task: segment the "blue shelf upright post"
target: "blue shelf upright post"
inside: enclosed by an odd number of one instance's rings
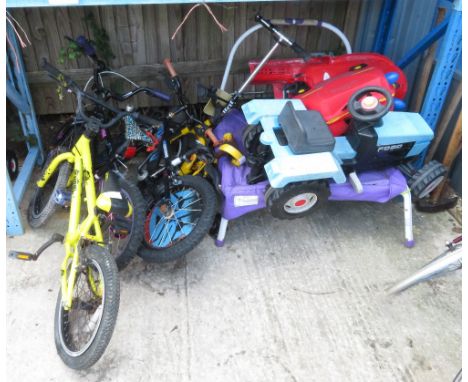
[[[390,31],[392,28],[394,15],[397,4],[397,0],[385,0],[382,6],[379,18],[378,27],[372,50],[373,52],[377,52],[383,54],[385,53],[386,48]]]
[[[6,185],[7,187],[6,213],[7,219],[7,235],[12,236],[22,235],[24,232],[19,212],[19,205],[23,197],[33,171],[36,164],[41,164],[44,160],[44,151],[31,96],[26,78],[25,69],[20,47],[15,32],[9,23],[7,23],[7,35],[9,43],[7,45],[7,63],[6,94],[11,103],[17,108],[23,134],[25,136],[28,153],[16,180],[13,185],[7,173]]]
[[[461,0],[455,0],[453,6],[445,35],[436,60],[436,65],[427,90],[422,108],[420,113],[429,125],[433,131],[435,130],[455,71],[461,54],[462,46],[462,17]],[[416,163],[416,167],[419,168],[423,166],[427,149]]]

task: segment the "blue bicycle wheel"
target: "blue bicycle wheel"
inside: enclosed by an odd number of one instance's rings
[[[144,244],[140,249],[139,254],[144,260],[152,262],[162,262],[173,261],[189,252],[200,242],[207,233],[212,225],[218,208],[218,202],[216,193],[213,187],[206,179],[196,176],[183,176],[178,178],[178,183],[170,185],[170,196],[161,198],[153,201],[148,209],[145,223]]]

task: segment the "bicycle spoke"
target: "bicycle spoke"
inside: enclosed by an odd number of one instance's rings
[[[170,236],[169,231],[167,229],[167,223],[162,227],[164,228],[166,232],[161,238],[160,243],[159,241],[159,246],[161,246],[164,241],[164,239],[168,236]],[[166,220],[167,222],[167,219]],[[170,240],[170,237],[169,238]],[[171,242],[172,244],[172,241]]]
[[[193,201],[187,205],[182,206],[185,208],[186,208],[201,200],[201,198],[196,199],[195,201]]]
[[[162,231],[162,229],[160,230],[158,229],[158,225],[159,227],[162,222],[164,225],[163,220],[166,217],[161,217],[161,218],[157,224],[156,224],[155,228],[152,233],[150,237],[150,242],[154,242],[159,236]],[[154,237],[155,235],[156,237],[156,238]]]
[[[192,209],[181,208],[177,209],[177,213],[179,211],[185,211],[196,212],[200,212],[203,210],[199,209]]]

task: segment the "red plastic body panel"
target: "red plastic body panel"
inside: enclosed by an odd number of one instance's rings
[[[374,53],[353,53],[335,57],[329,56],[313,58],[306,62],[301,59],[270,60],[259,72],[253,80],[253,84],[272,84],[275,98],[283,98],[283,87],[287,84],[291,84],[295,82],[305,82],[310,89],[293,97],[301,99],[307,108],[319,111],[329,126],[332,134],[336,136],[344,134],[348,128],[349,115],[346,106],[349,99],[354,92],[366,86],[377,86],[387,88],[394,97],[401,99],[405,97],[407,90],[407,81],[403,71],[399,68],[389,59],[382,55]],[[390,85],[384,75],[390,72],[397,72],[399,77],[395,85]],[[259,61],[251,61],[248,67],[252,73]]]

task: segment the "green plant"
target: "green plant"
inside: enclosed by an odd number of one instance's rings
[[[108,65],[109,60],[116,58],[110,46],[110,39],[108,34],[106,30],[98,25],[92,13],[88,13],[83,19],[91,31],[93,38],[92,42],[95,46],[97,50],[98,56]]]
[[[64,64],[66,60],[74,60],[79,58],[82,56],[82,52],[80,48],[76,43],[75,41],[69,41],[68,46],[65,47],[60,49],[58,60],[58,63],[63,65]]]

